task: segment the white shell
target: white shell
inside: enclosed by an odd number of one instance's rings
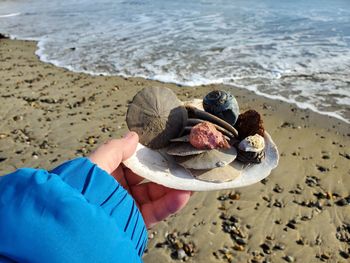
[[[161,152],[147,148],[139,143],[138,145],[135,154],[123,163],[135,173],[148,180],[165,186],[170,188],[195,191],[206,191],[228,189],[246,186],[256,183],[268,176],[272,170],[277,166],[279,160],[279,156],[277,148],[275,144],[272,140],[269,134],[265,132],[264,141],[265,139],[265,157],[260,164],[252,164],[245,166],[237,165],[237,161],[231,164],[236,169],[240,169],[242,174],[230,182],[208,182],[197,179],[192,176],[189,171],[179,165],[171,158]]]
[[[240,150],[246,152],[255,152],[259,153],[260,152],[264,149],[265,145],[264,138],[258,134],[254,134],[256,135],[249,136],[244,139],[239,143],[238,148]]]

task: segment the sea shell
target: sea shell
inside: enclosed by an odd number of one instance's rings
[[[264,153],[265,143],[264,138],[258,134],[256,134],[247,137],[238,144],[238,155],[237,159],[242,162],[245,163],[260,163],[264,157]]]
[[[181,156],[185,156],[197,154],[200,154],[208,150],[204,149],[198,149],[191,145],[190,143],[186,142],[174,142],[176,143],[171,143],[165,150],[166,153],[170,155]]]
[[[226,91],[220,90],[214,90],[206,95],[203,100],[203,107],[205,111],[210,113],[224,120],[229,123],[233,126],[236,122],[239,115],[239,107],[237,102],[234,96],[230,93]]]
[[[192,120],[188,121],[188,118],[211,122],[227,132],[224,136],[228,137],[232,146],[238,138],[238,132],[232,125],[217,117],[196,107],[196,102],[182,104],[171,90],[162,88],[147,88],[140,91],[134,98],[128,109],[127,120],[129,129],[136,131],[140,137],[140,142],[134,155],[123,163],[137,174],[147,179],[171,188],[196,191],[205,191],[232,188],[252,184],[266,177],[278,163],[278,153],[276,147],[268,134],[264,133],[265,147],[263,152],[266,156],[259,165],[245,165],[239,162],[233,161],[237,156],[236,149],[232,147],[228,149],[212,150],[204,150],[204,152],[194,149],[188,141],[188,136],[181,136],[182,131],[189,126],[194,125]],[[182,144],[186,149],[178,148]]]
[[[150,88],[145,88],[136,94],[129,106],[127,113],[126,120],[129,130],[137,132],[140,139],[140,143],[153,149],[159,149],[168,145],[171,139],[178,137],[186,125],[187,119],[187,112],[181,101],[179,101],[175,94],[170,89],[157,87],[152,87]]]
[[[191,174],[193,176],[197,179],[202,181],[215,183],[217,184],[231,181],[238,178],[241,174],[242,166],[236,163],[231,164],[233,165],[229,165],[222,167],[206,170],[202,170],[188,169],[188,170]]]
[[[246,186],[256,183],[268,176],[274,168],[278,165],[279,155],[277,148],[269,134],[266,131],[264,135],[265,145],[265,157],[260,164],[244,165],[235,161],[224,167],[210,170],[204,171],[197,171],[200,177],[200,172],[205,177],[205,172],[214,173],[216,169],[218,174],[223,174],[227,173],[233,177],[227,182],[220,181],[216,182],[203,181],[201,178],[197,178],[190,171],[177,164],[173,157],[168,155],[161,151],[157,150],[153,150],[142,145],[138,144],[135,154],[123,163],[135,173],[150,181],[163,185],[170,188],[195,191],[206,191],[228,189]]]
[[[238,149],[247,152],[260,152],[264,150],[265,144],[264,138],[260,135],[259,134],[255,134],[247,137],[241,141],[238,145]]]
[[[189,139],[189,135],[183,135],[185,136],[178,137],[170,140],[170,142],[187,142],[191,141]]]
[[[237,150],[233,147],[232,147],[228,149],[217,149],[207,150],[199,154],[183,156],[176,156],[175,158],[176,162],[185,168],[199,170],[204,170],[227,166],[229,164],[235,160],[237,155]]]
[[[202,120],[210,122],[219,126],[223,129],[227,130],[229,132],[235,136],[233,137],[238,137],[238,131],[230,124],[216,116],[212,114],[195,107],[194,106],[190,104],[186,104],[185,106],[187,110],[189,119],[193,119],[193,118]]]

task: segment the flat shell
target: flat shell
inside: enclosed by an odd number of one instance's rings
[[[208,121],[222,127],[230,132],[236,137],[238,137],[238,133],[236,129],[230,124],[214,115],[213,115],[198,108],[189,104],[185,104],[186,109],[187,109],[189,119],[190,118],[201,119],[207,121]]]
[[[240,176],[242,172],[242,165],[235,163],[236,164],[229,165],[222,167],[206,170],[199,170],[189,169],[190,172],[196,179],[209,182],[219,183],[232,181]]]
[[[170,140],[170,142],[187,142],[191,141],[189,139],[189,135],[186,135],[176,138]]]
[[[136,94],[129,106],[126,117],[126,121],[129,129],[138,133],[141,143],[153,149],[158,149],[167,146],[170,139],[177,137],[182,131],[187,121],[187,112],[181,101],[179,101],[174,93],[170,89],[157,87],[149,87],[143,89]]]
[[[272,170],[278,165],[279,157],[278,151],[276,146],[269,134],[266,131],[264,135],[265,143],[265,157],[260,164],[254,164],[237,167],[237,162],[235,161],[229,165],[241,172],[239,176],[232,180],[227,182],[209,182],[195,178],[189,171],[176,163],[173,158],[168,156],[161,151],[153,150],[144,146],[139,144],[135,153],[132,157],[125,161],[124,164],[134,172],[148,180],[165,186],[170,188],[195,191],[205,191],[229,189],[246,186],[259,182],[270,174]]]
[[[171,155],[182,156],[186,156],[190,155],[199,154],[206,152],[208,150],[202,149],[198,149],[194,147],[189,143],[185,142],[173,142],[175,143],[171,143],[165,150],[167,154]]]
[[[202,170],[223,167],[227,165],[235,160],[237,156],[236,148],[232,147],[228,149],[212,149],[196,155],[183,156],[179,156],[175,157],[176,162],[185,168],[190,169]]]

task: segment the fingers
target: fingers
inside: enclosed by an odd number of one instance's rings
[[[182,209],[188,202],[192,192],[188,191],[174,190],[172,189],[159,199],[155,201],[145,204],[141,206],[141,212],[143,216],[146,226],[149,228],[156,224],[158,222],[164,219],[170,215]]]
[[[148,182],[148,183],[137,185],[131,186],[130,189],[133,196],[139,205],[141,205],[155,201],[165,195],[168,192],[173,190],[152,182]]]
[[[129,132],[124,138],[120,139],[113,139],[102,145],[98,148],[90,155],[89,159],[103,169],[109,173],[112,173],[119,166],[121,162],[127,159],[132,156],[136,149],[138,141],[138,135],[134,132]]]
[[[138,184],[144,180],[144,178],[139,176],[133,172],[128,168],[124,166],[123,166],[125,177],[127,182],[130,187]]]

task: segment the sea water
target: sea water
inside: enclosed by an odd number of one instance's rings
[[[0,32],[22,39],[31,39],[39,41],[37,53],[42,60],[74,71],[108,75],[137,76],[191,86],[214,83],[230,84],[251,90],[260,95],[293,103],[302,108],[306,108],[335,117],[350,123],[350,0],[344,0],[124,0],[49,0],[9,0],[0,2]]]

